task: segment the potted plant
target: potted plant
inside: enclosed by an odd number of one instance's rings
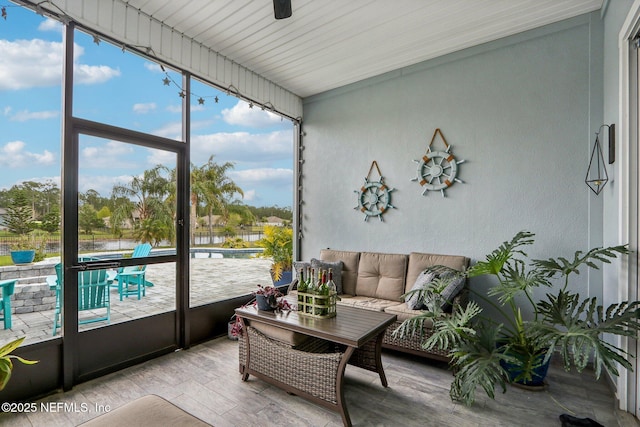
[[[287,310],[291,309],[290,303],[281,297],[285,296],[274,286],[263,286],[259,284],[257,289],[254,293],[257,306],[259,310],[264,310],[269,311],[283,309]]]
[[[264,226],[264,237],[257,242],[259,246],[264,248],[263,257],[272,257],[271,273],[274,286],[280,286],[291,283],[292,277],[293,249],[293,231],[290,227]]]
[[[21,363],[31,365],[39,362],[24,359],[10,353],[21,345],[25,338],[22,337],[7,344],[0,348],[0,390],[4,389],[11,377],[13,368],[13,364],[11,359],[15,359],[21,362]]]
[[[37,230],[19,235],[17,239],[10,244],[10,254],[13,263],[17,265],[40,261],[45,258],[45,253],[48,233],[42,231]]]
[[[497,282],[484,296],[474,292],[474,296],[480,298],[496,309],[503,319],[496,320],[481,316],[482,309],[473,301],[446,317],[436,311],[404,322],[395,333],[404,334],[416,333],[426,318],[433,318],[435,333],[424,341],[424,348],[448,348],[454,373],[450,396],[469,405],[474,402],[476,389],[479,385],[492,399],[497,384],[505,391],[508,383],[538,384],[543,381],[550,358],[556,354],[562,358],[565,369],[575,368],[580,373],[592,360],[598,378],[603,369],[613,375],[618,375],[616,364],[632,369],[624,351],[603,339],[603,334],[635,337],[640,329],[640,301],[614,303],[605,310],[594,297],[583,299],[578,292],[569,289],[569,279],[583,267],[598,269],[598,262],[608,263],[620,254],[628,254],[627,245],[592,249],[587,252],[577,251],[572,260],[562,257],[545,260],[530,260],[523,248],[534,243],[534,234],[524,231],[518,233],[465,272],[468,277],[493,276]],[[536,302],[533,297],[533,288],[546,287],[551,289],[544,298]],[[531,307],[532,318],[526,320],[516,299]],[[427,290],[421,294],[438,297]]]
[[[256,297],[247,304],[242,306],[252,305],[256,306],[259,310],[271,311],[286,310],[292,310],[292,307],[287,300],[283,298],[284,296],[278,289],[272,286],[263,286],[258,284],[258,289],[252,293]],[[239,318],[234,313],[228,323],[228,338],[232,340],[237,340],[238,336],[242,334],[242,324]]]

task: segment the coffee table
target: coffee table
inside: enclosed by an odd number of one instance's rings
[[[344,398],[344,374],[347,363],[355,365],[378,373],[383,387],[388,386],[381,360],[382,342],[386,328],[396,320],[397,315],[351,307],[337,306],[337,314],[334,318],[320,319],[298,315],[297,311],[262,311],[253,306],[235,309],[236,314],[243,323],[243,332],[240,353],[240,371],[245,382],[251,374],[292,394],[298,395],[339,413],[345,426],[352,426]],[[264,335],[250,325],[254,322],[258,322],[311,337],[299,346],[289,345]]]

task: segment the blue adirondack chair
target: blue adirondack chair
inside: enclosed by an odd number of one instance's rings
[[[102,321],[110,322],[110,295],[107,269],[82,271],[78,273],[78,310],[79,324],[84,324]],[[62,299],[63,275],[62,264],[58,263],[55,267],[57,279],[56,282],[56,303],[54,317],[53,335],[55,336],[61,324]]]
[[[3,317],[1,318],[4,323],[4,329],[11,329],[12,325],[11,310],[11,296],[14,292],[15,285],[18,279],[11,279],[7,280],[0,281],[0,288],[2,291],[2,298],[0,301],[0,311]]]
[[[112,286],[117,286],[120,300],[122,301],[123,297],[127,297],[134,295],[139,299],[146,294],[146,287],[153,286],[151,282],[146,281],[145,275],[146,271],[146,265],[142,265],[138,266],[121,267],[118,272],[115,278],[116,283]],[[136,246],[133,251],[132,258],[145,257],[149,255],[152,247],[149,243],[144,243]]]

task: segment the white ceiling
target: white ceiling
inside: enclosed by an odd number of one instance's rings
[[[122,0],[131,6],[279,85],[301,97],[306,97],[445,54],[599,9],[604,5],[602,0],[292,0],[293,17],[275,21],[272,0]]]

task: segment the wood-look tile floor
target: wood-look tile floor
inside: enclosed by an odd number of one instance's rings
[[[60,408],[59,412],[38,411],[28,414],[0,414],[0,425],[15,426],[73,426],[102,414],[107,405],[113,409],[144,395],[156,394],[217,427],[244,426],[342,426],[340,415],[281,390],[253,377],[243,383],[238,372],[237,342],[223,337],[79,385],[69,392],[53,394],[36,402],[46,404],[50,408]],[[606,426],[638,426],[635,417],[614,409],[614,397],[605,380],[596,381],[591,371],[581,374],[567,373],[557,366],[552,366],[548,378],[549,388],[542,392],[530,392],[511,387],[503,395],[499,390],[495,400],[491,400],[479,389],[475,405],[469,407],[451,402],[448,391],[452,376],[445,365],[398,353],[385,351],[382,359],[390,387],[382,388],[378,375],[352,366],[347,367],[345,381],[347,406],[354,426],[560,426],[559,415],[565,413],[594,419]]]

